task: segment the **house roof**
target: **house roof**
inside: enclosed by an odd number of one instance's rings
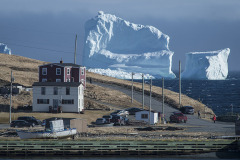
[[[34,81],[33,86],[62,86],[77,87],[79,86],[83,83],[79,82],[35,82]]]
[[[83,67],[83,66],[72,63],[51,63],[43,65],[40,66],[54,65],[65,67],[67,66],[76,67]]]

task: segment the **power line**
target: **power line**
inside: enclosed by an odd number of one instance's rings
[[[23,47],[36,49],[43,50],[51,51],[55,52],[68,53],[72,53],[75,51],[70,52],[72,51],[63,51],[57,50],[46,48],[36,47],[24,45],[13,43],[8,43],[6,44],[10,44]]]

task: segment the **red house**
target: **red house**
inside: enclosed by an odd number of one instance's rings
[[[85,90],[86,84],[86,67],[85,67],[71,63],[62,63],[62,61],[59,62],[61,63],[52,63],[44,65],[39,66],[39,82],[81,82],[83,85]]]

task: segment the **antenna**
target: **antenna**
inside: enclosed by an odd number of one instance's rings
[[[76,64],[76,56],[77,44],[77,33],[76,35],[75,42],[75,46],[74,59],[74,64]]]

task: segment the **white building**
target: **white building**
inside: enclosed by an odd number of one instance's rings
[[[61,107],[63,113],[64,112],[83,112],[84,110],[84,88],[81,82],[35,82],[33,85],[33,112],[49,112],[49,107],[56,108]]]
[[[149,123],[149,112],[148,110],[145,110],[137,112],[136,111],[135,116],[136,120],[145,121]],[[156,124],[158,121],[158,112],[154,111],[151,111],[150,118],[150,124]]]

